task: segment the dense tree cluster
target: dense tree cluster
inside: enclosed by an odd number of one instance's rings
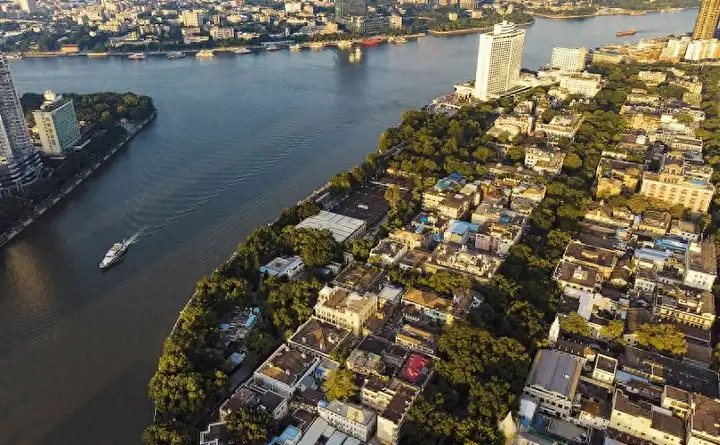
[[[347,369],[340,369],[330,372],[327,379],[322,386],[328,400],[347,400],[355,396],[360,388],[355,383],[355,373]]]
[[[639,326],[635,334],[636,340],[638,344],[644,347],[650,347],[659,351],[679,355],[684,354],[687,350],[687,342],[684,335],[672,324],[653,324],[647,323]]]
[[[524,12],[523,8],[516,6],[509,14],[494,10],[484,10],[483,16],[480,18],[465,17],[458,11],[451,8],[441,8],[437,10],[424,11],[420,16],[426,20],[427,28],[432,31],[451,31],[478,28],[488,28],[503,20],[507,20],[519,24],[525,24],[533,22],[532,16]],[[449,12],[458,12],[459,16],[457,20],[451,20],[447,17]]]

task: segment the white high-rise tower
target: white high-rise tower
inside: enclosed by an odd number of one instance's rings
[[[18,94],[15,88],[6,57],[0,53],[0,195],[9,190],[20,190],[37,179],[41,166],[39,156],[32,144]]]
[[[525,30],[516,28],[514,23],[505,21],[495,25],[492,33],[488,33],[480,35],[474,94],[479,100],[486,100],[510,89],[518,84],[524,46]]]

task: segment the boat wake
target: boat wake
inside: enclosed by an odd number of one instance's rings
[[[146,227],[144,227],[134,234],[129,238],[128,239],[126,243],[129,244],[135,244],[143,233],[145,231]]]

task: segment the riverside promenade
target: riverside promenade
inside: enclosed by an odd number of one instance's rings
[[[98,162],[83,173],[79,174],[77,178],[59,190],[57,194],[39,203],[35,211],[27,218],[15,226],[8,232],[0,234],[0,248],[17,236],[27,227],[39,218],[70,193],[86,179],[105,163],[132,139],[156,117],[158,111],[154,111],[146,120],[138,123],[127,124],[123,127],[127,130],[127,135],[120,141]]]

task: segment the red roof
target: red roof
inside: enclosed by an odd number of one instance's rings
[[[423,371],[429,366],[430,360],[429,358],[413,353],[409,357],[401,371],[401,377],[413,383],[419,383],[424,379],[426,374]]]

